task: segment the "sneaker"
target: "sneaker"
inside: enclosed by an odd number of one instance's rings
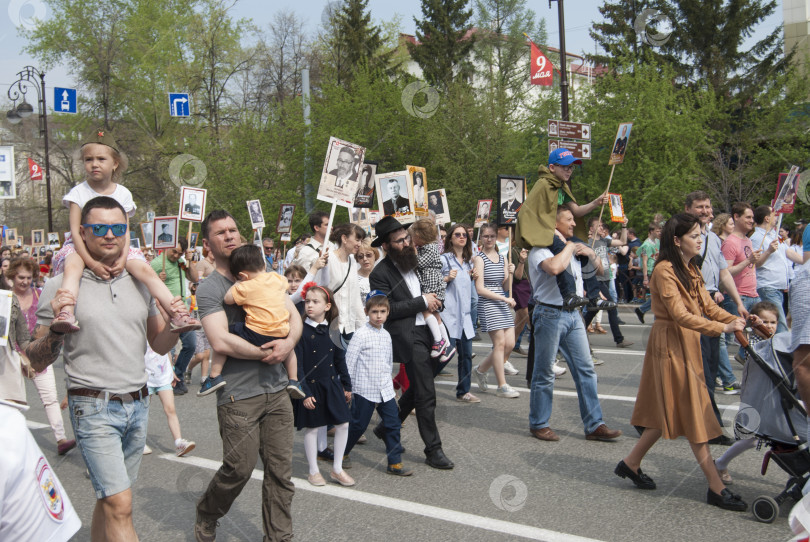
[[[472,352],[471,355],[471,359],[475,358],[478,355],[474,352]]]
[[[141,455],[149,455],[153,453],[153,451],[148,445],[144,445],[143,454]]]
[[[413,473],[413,471],[404,467],[402,463],[398,463],[396,464],[392,464],[387,466],[386,472],[389,474],[402,477],[411,476]]]
[[[572,311],[579,307],[584,306],[588,304],[588,300],[586,298],[579,296],[575,294],[569,294],[563,301],[563,309],[568,311]]]
[[[367,444],[367,438],[365,435],[361,435],[358,439],[356,443],[357,444],[359,444],[364,445],[362,444]]]
[[[215,520],[202,520],[198,514],[194,528],[195,538],[196,542],[215,542],[216,538],[216,528],[219,526],[219,522]]]
[[[592,361],[594,366],[598,366],[604,364],[604,360],[598,358],[592,355]]]
[[[506,398],[516,398],[520,396],[519,392],[515,390],[507,384],[501,387],[496,389],[496,396]]]
[[[740,394],[741,385],[739,381],[736,381],[728,385],[724,385],[722,393],[726,395],[736,395]]]
[[[80,330],[79,326],[74,314],[69,313],[65,311],[61,311],[53,321],[50,326],[50,330],[56,333],[74,333]]]
[[[196,445],[193,441],[189,441],[185,439],[181,439],[180,443],[175,446],[176,456],[181,457],[187,454],[193,450]]]
[[[216,390],[226,385],[226,382],[221,375],[212,378],[209,376],[203,383],[200,390],[197,394],[198,397],[206,396],[212,393]]]
[[[556,378],[557,377],[563,376],[567,372],[567,368],[562,367],[556,362],[555,362],[552,368]]]
[[[191,371],[186,371],[184,374],[184,383],[187,385],[191,383],[191,380],[192,376]]]
[[[613,301],[601,299],[590,299],[588,302],[586,311],[591,312],[597,312],[601,310],[607,311],[616,308],[617,304]],[[593,326],[595,330],[598,330],[597,326]]]
[[[504,371],[506,375],[515,375],[519,374],[519,372],[509,361],[505,361],[504,364]]]
[[[440,362],[446,362],[450,361],[455,354],[456,354],[457,350],[454,346],[448,345],[441,354],[439,358]],[[452,377],[452,372],[451,375]]]
[[[308,480],[311,485],[316,486],[325,486],[326,482],[322,475],[318,472],[319,473],[308,475]]]
[[[184,394],[188,393],[188,389],[186,385],[182,381],[178,381],[175,385],[175,386],[172,393],[176,396],[186,395]]]
[[[619,348],[628,348],[634,344],[633,342],[629,342],[624,340],[622,342],[616,343],[616,346]]]
[[[291,398],[296,399],[305,399],[306,395],[302,388],[300,384],[297,380],[289,379],[286,389]]]
[[[517,346],[513,348],[513,353],[526,357],[528,356],[528,352],[524,349]]]
[[[715,391],[723,391],[723,385],[722,381],[718,376],[715,381]]]
[[[353,478],[344,471],[339,472],[341,473],[335,473],[333,470],[330,474],[330,479],[340,484],[341,486],[348,487],[354,486],[356,482]]]
[[[323,450],[317,453],[317,459],[325,461],[334,461],[334,454],[331,448],[328,447]]]
[[[473,373],[477,380],[479,388],[479,391],[486,392],[488,388],[487,377],[487,373],[482,373],[478,371],[478,367],[473,368]]]
[[[641,311],[640,308],[636,307],[634,311],[637,317],[642,324],[644,324],[644,312]]]
[[[430,358],[436,358],[443,354],[448,344],[443,339],[433,343],[430,354]]]
[[[481,402],[479,398],[468,392],[462,396],[457,397],[456,400],[460,402],[469,403],[479,403]]]

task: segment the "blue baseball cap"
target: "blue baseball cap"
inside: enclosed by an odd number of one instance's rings
[[[367,302],[371,299],[375,297],[387,297],[387,295],[385,292],[378,290],[373,290],[367,294],[365,301]]]
[[[549,154],[548,165],[561,165],[565,166],[573,164],[582,164],[582,161],[576,158],[569,150],[562,148],[557,148]]]

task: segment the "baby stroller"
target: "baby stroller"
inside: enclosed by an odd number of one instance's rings
[[[791,335],[789,331],[775,335],[771,341],[762,341],[751,346],[741,332],[736,333],[737,340],[749,355],[743,375],[743,387],[740,408],[735,419],[735,430],[739,436],[759,439],[761,443],[770,448],[764,456],[761,473],[765,474],[771,460],[790,476],[784,490],[775,497],[765,495],[757,497],[752,503],[752,511],[756,520],[767,523],[773,522],[779,514],[779,506],[789,498],[797,502],[802,498],[802,490],[810,475],[810,453],[806,447],[807,423],[806,410],[798,398],[792,368],[792,354],[789,349]]]

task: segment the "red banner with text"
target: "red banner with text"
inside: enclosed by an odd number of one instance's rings
[[[551,62],[535,44],[531,41],[531,57],[530,80],[532,85],[552,86],[553,82],[553,66]]]

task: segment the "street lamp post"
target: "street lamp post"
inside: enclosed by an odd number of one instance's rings
[[[44,139],[46,192],[47,202],[48,231],[54,231],[53,224],[49,159],[49,144],[45,90],[45,74],[31,66],[26,66],[18,75],[18,80],[12,84],[7,94],[14,104],[11,110],[7,112],[7,120],[13,124],[17,124],[33,113],[33,106],[26,101],[26,94],[32,88],[36,89],[39,118],[39,124],[40,134]],[[17,100],[23,100],[18,106]]]

